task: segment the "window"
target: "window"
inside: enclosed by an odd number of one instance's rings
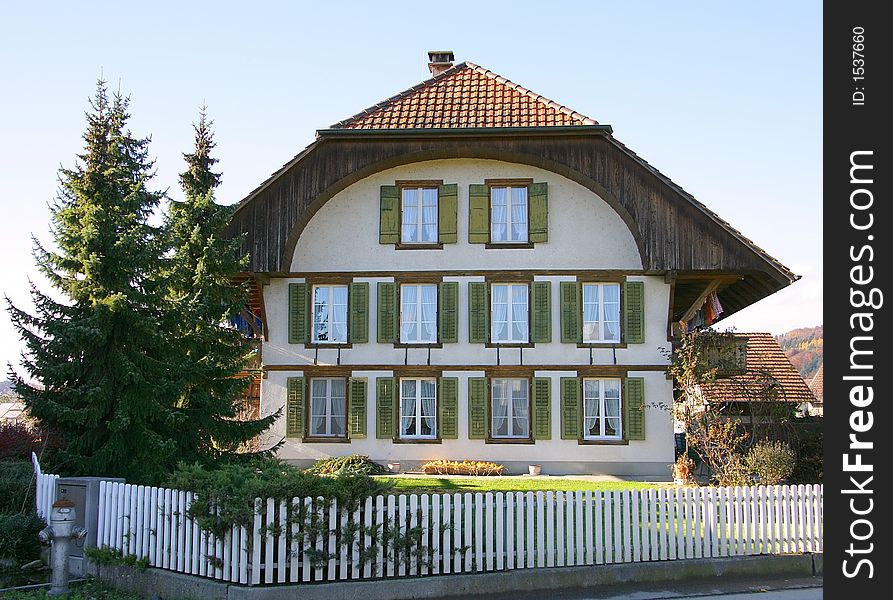
[[[436,379],[400,379],[400,428],[399,437],[406,439],[431,439],[436,438]]]
[[[400,343],[417,344],[429,344],[436,343],[438,339],[437,325],[438,289],[437,284],[407,284],[400,287],[401,302],[400,323]]]
[[[346,437],[345,418],[346,410],[345,391],[346,383],[344,378],[313,378],[311,382],[309,437]]]
[[[528,301],[529,293],[527,284],[492,284],[491,289],[491,342],[496,343],[527,343],[529,338],[528,331]]]
[[[606,283],[590,284],[584,283],[582,287],[583,303],[583,343],[600,342],[620,342],[620,285],[616,283]]]
[[[622,421],[621,416],[620,379],[584,379],[583,384],[584,424],[583,439],[622,439],[621,425]]]
[[[332,285],[330,286],[313,286],[313,319],[312,342],[317,343],[347,343],[347,313],[348,287],[344,285]]]
[[[490,241],[497,243],[528,243],[528,190],[526,186],[514,187],[508,186],[490,187],[490,220],[491,226]]]
[[[438,189],[433,187],[404,187],[402,191],[402,207],[401,242],[408,244],[438,244]]]
[[[492,421],[491,438],[530,438],[530,423],[529,380],[521,378],[513,379],[492,379]]]

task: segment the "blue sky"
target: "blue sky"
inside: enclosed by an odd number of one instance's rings
[[[48,242],[49,203],[54,197],[59,166],[73,166],[85,125],[84,114],[98,76],[131,96],[132,131],[152,137],[151,153],[157,159],[154,186],[178,198],[177,176],[192,136],[191,126],[204,102],[214,122],[223,181],[217,199],[235,203],[313,140],[314,132],[427,78],[427,49],[453,49],[457,59],[474,62],[614,128],[614,135],[802,277],[802,281],[722,322],[741,331],[766,330],[774,333],[822,323],[822,278],[821,147],[822,141],[821,2],[656,2],[633,0],[612,2],[480,2],[418,3],[329,2],[322,5],[293,2],[12,3],[5,6],[0,24],[0,51],[4,92],[0,97],[0,291],[26,307],[28,278],[48,289],[33,268],[30,235]],[[17,362],[21,346],[6,314],[0,315],[0,362]]]

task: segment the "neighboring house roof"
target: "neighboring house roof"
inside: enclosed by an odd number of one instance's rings
[[[809,383],[809,387],[816,399],[817,403],[823,403],[823,362]]]
[[[17,422],[27,415],[27,411],[23,402],[16,397],[11,395],[2,395],[0,398],[0,423],[9,422]]]
[[[598,125],[596,121],[514,83],[509,80],[473,63],[463,62],[444,72],[333,125],[330,129],[398,129],[445,128],[540,127],[590,125]]]
[[[794,367],[776,339],[769,333],[735,333],[735,339],[746,339],[746,372],[741,375],[718,379],[708,385],[702,386],[702,391],[708,400],[717,402],[750,401],[766,399],[765,392],[771,388],[777,391],[776,399],[796,403],[809,402],[814,403],[816,399],[806,382]]]

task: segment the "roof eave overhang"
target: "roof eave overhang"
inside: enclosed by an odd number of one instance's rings
[[[612,126],[605,124],[591,125],[550,126],[522,127],[471,127],[449,128],[400,128],[378,129],[354,129],[346,128],[322,129],[317,131],[317,136],[322,139],[329,138],[347,139],[354,138],[368,139],[379,138],[429,138],[433,137],[440,138],[529,136],[560,136],[564,135],[579,136],[593,135],[598,136],[605,136],[613,133]]]

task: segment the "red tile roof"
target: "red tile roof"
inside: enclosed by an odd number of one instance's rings
[[[484,68],[469,62],[463,62],[442,73],[334,125],[330,129],[492,128],[597,125],[596,121],[518,85]]]
[[[710,401],[753,401],[766,399],[766,393],[770,390],[775,390],[778,400],[800,403],[805,402],[815,402],[816,398],[802,377],[793,366],[776,339],[770,333],[735,333],[736,339],[746,339],[746,372],[741,375],[719,379],[703,387],[703,391]]]
[[[823,403],[823,362],[809,383],[809,387],[815,396],[818,403]]]

